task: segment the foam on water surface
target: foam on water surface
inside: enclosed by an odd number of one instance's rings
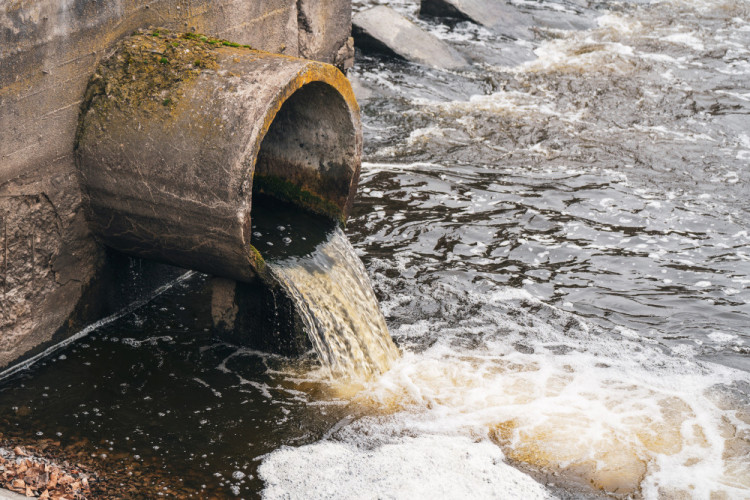
[[[400,489],[399,477],[412,477],[411,467],[419,467],[418,482],[429,487],[461,471],[470,483],[481,481],[500,492],[508,484],[507,463],[498,450],[492,472],[457,469],[465,464],[455,450],[462,442],[467,456],[496,445],[512,463],[530,470],[538,479],[622,495],[644,494],[647,498],[740,498],[750,487],[750,414],[744,402],[733,397],[731,386],[750,382],[746,373],[696,361],[680,354],[679,349],[669,352],[632,336],[613,338],[600,329],[511,289],[497,291],[490,297],[471,297],[481,311],[465,326],[429,331],[440,339],[425,351],[406,353],[391,370],[362,387],[333,383],[332,392],[350,401],[350,410],[369,416],[342,423],[325,441],[299,449],[284,448],[269,455],[261,469],[271,499],[282,492],[314,490],[314,496],[327,496],[327,486],[311,486],[339,472],[361,487],[375,484],[375,491],[409,497],[410,486]],[[337,472],[326,470],[306,477],[295,472],[319,460]],[[426,335],[419,325],[405,325],[395,334],[401,338]],[[543,314],[517,316],[522,302],[542,309]],[[404,461],[412,463],[392,481],[376,482],[372,477],[389,477]],[[440,459],[422,450],[434,448]],[[457,497],[457,490],[448,489],[447,497]],[[505,316],[515,311],[516,322]],[[533,332],[525,325],[534,321]]]
[[[517,41],[467,23],[447,24],[416,18],[418,1],[397,0],[396,9],[464,53],[475,64],[453,73],[362,56],[352,72],[367,93],[362,103],[365,154],[360,193],[346,231],[367,268],[389,326],[405,356],[389,364],[371,363],[361,344],[319,335],[321,359],[327,359],[327,342],[335,346],[332,364],[375,366],[362,377],[336,377],[312,356],[289,360],[223,344],[195,331],[191,309],[159,309],[125,326],[114,323],[92,337],[89,349],[71,347],[53,363],[65,370],[43,369],[1,393],[0,416],[46,434],[107,439],[117,452],[135,453],[206,496],[252,495],[264,487],[266,497],[466,497],[535,498],[551,494],[567,498],[750,498],[750,307],[750,263],[748,227],[748,74],[750,70],[750,4],[746,1],[512,2],[527,13],[541,9],[584,18],[594,29],[575,31],[541,29],[534,40]],[[336,275],[336,254],[326,251],[281,272],[298,285],[299,300],[329,311],[332,295],[349,299],[348,284],[325,292],[318,269]],[[274,241],[252,236],[260,251],[281,250],[281,260],[310,235],[273,223]],[[346,312],[347,305],[334,314],[349,326],[345,337],[359,336],[359,324],[383,325],[371,309]],[[351,267],[340,274],[341,284],[365,272]],[[30,415],[15,419],[11,406],[35,408]],[[86,398],[93,378],[100,387],[94,404]],[[177,417],[173,404],[190,409]]]
[[[553,498],[548,491],[531,478],[505,463],[502,451],[490,443],[457,436],[449,437],[424,435],[417,437],[406,437],[372,448],[362,447],[352,443],[326,441],[297,448],[284,447],[269,455],[258,470],[266,485],[262,498],[329,498],[334,499],[357,498],[365,499],[394,498],[521,498],[531,500]]]
[[[750,377],[747,372],[707,361],[746,367],[747,299],[745,252],[747,211],[738,186],[747,186],[747,172],[736,160],[744,158],[746,102],[740,79],[747,59],[747,2],[630,2],[599,11],[596,29],[554,33],[534,44],[535,60],[512,65],[490,61],[461,82],[467,95],[458,96],[437,77],[421,88],[427,72],[372,68],[377,78],[360,69],[362,81],[408,103],[402,106],[380,99],[366,122],[372,143],[363,174],[365,204],[359,228],[364,255],[372,248],[368,269],[385,300],[382,307],[405,354],[388,372],[364,385],[334,384],[331,399],[345,402],[352,414],[319,443],[293,450],[286,447],[266,457],[269,491],[294,490],[305,481],[281,464],[314,464],[317,452],[368,471],[361,488],[378,488],[376,479],[392,470],[378,458],[389,452],[397,464],[404,441],[427,439],[437,447],[461,440],[501,449],[505,458],[494,467],[517,466],[551,488],[552,494],[658,498],[747,498],[750,494]],[[449,477],[462,461],[440,463],[415,457],[424,485]],[[473,29],[434,28],[437,35],[484,54]],[[489,482],[501,492],[503,479],[490,477]],[[514,2],[534,10],[537,3]],[[484,44],[503,46],[486,36]]]

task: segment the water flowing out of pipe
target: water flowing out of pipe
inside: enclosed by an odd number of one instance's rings
[[[294,301],[306,326],[311,342],[322,363],[330,369],[333,375],[361,378],[384,373],[398,357],[398,352],[389,334],[384,318],[364,267],[341,229],[336,228],[325,242],[321,244],[311,253],[302,257],[293,257],[269,263],[275,277]]]
[[[253,222],[253,237],[273,277],[293,301],[302,320],[312,345],[321,362],[335,378],[364,379],[386,372],[398,357],[398,351],[392,340],[365,268],[342,230],[333,222],[300,211],[288,205],[257,195],[256,205],[262,206]]]

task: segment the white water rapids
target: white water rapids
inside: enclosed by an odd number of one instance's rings
[[[518,6],[591,21],[592,29],[577,31],[543,30],[542,40],[509,42],[467,22],[451,28],[417,18],[415,1],[390,2],[398,11],[479,61],[467,75],[374,62],[353,74],[362,90],[369,163],[363,168],[363,198],[354,237],[365,258],[392,333],[405,353],[390,370],[359,385],[333,383],[328,404],[342,404],[351,412],[317,443],[281,448],[265,457],[259,470],[267,498],[466,498],[560,498],[750,499],[750,380],[748,360],[750,284],[747,190],[750,5],[746,2],[690,2],[512,2]],[[533,52],[533,59],[513,64],[513,53]]]

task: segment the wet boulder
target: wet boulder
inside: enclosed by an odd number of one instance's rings
[[[596,24],[592,16],[584,16],[577,12],[534,8],[525,12],[502,0],[421,0],[420,15],[428,17],[448,18],[470,21],[488,28],[496,32],[516,38],[527,39],[532,37],[532,27],[538,27],[563,30],[580,30],[593,28]]]
[[[531,16],[523,13],[504,1],[492,0],[421,0],[420,9],[420,15],[427,17],[449,18],[461,20],[467,20],[491,29],[496,32],[516,38],[527,39],[532,38],[530,27],[535,23]]]
[[[468,65],[467,61],[454,49],[431,34],[422,29],[390,8],[383,6],[379,6],[357,13],[353,18],[353,33],[355,40],[355,44],[361,51],[380,53],[439,68],[453,69]]]

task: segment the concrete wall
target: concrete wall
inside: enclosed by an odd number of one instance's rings
[[[161,26],[178,31],[193,31],[223,38],[263,50],[320,60],[344,67],[351,64],[353,53],[350,37],[351,17],[350,0],[4,0],[0,5],[0,369],[38,351],[56,337],[63,337],[101,314],[85,294],[96,295],[100,273],[107,261],[103,249],[90,234],[81,206],[81,196],[72,153],[80,105],[87,82],[101,58],[109,52],[116,42],[139,28]]]

